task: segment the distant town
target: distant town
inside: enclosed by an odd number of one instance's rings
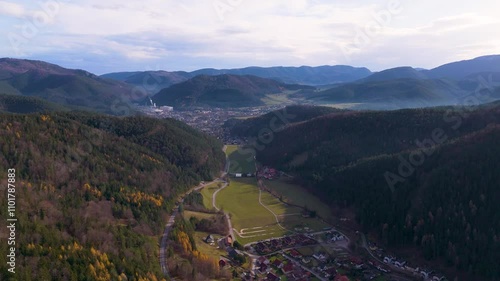
[[[168,106],[156,106],[153,102],[149,105],[138,106],[137,109],[148,116],[158,118],[172,118],[183,122],[193,127],[219,139],[227,144],[241,144],[241,140],[238,139],[231,136],[224,130],[223,126],[226,121],[232,118],[239,118],[243,119],[263,115],[270,112],[284,108],[287,105],[277,105],[256,107],[234,108],[204,108],[196,107],[183,110],[178,110]]]

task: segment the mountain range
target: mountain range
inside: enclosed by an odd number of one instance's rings
[[[158,106],[167,105],[177,107],[207,106],[223,108],[230,107],[241,107],[260,106],[265,105],[264,99],[269,96],[282,93],[286,91],[313,90],[314,88],[310,86],[294,85],[285,84],[274,80],[247,75],[242,76],[225,74],[216,76],[200,75],[189,80],[172,86],[162,90],[151,98]]]
[[[500,98],[500,56],[486,56],[474,59],[447,64],[430,70],[418,70],[411,67],[399,67],[378,72],[357,81],[335,85],[326,90],[302,97],[312,102],[322,104],[338,104],[351,103],[358,104],[353,108],[368,109],[390,109],[424,107],[444,105],[463,104],[465,100],[481,95],[481,99],[475,97],[476,103],[487,103]]]
[[[210,68],[197,70],[191,72],[177,71],[170,72],[164,71],[126,72],[121,72],[105,74],[101,77],[119,80],[125,82],[138,86],[142,86],[146,83],[148,85],[156,85],[163,88],[178,83],[182,82],[199,75],[204,75],[215,76],[227,74],[232,75],[249,75],[276,80],[287,84],[319,85],[332,84],[349,82],[364,78],[372,74],[367,68],[338,65],[339,66],[326,66],[312,67],[308,66],[294,67],[250,67],[238,69],[214,69]]]
[[[4,58],[0,60],[0,94],[36,97],[68,107],[119,115],[127,114],[133,111],[132,103],[143,103],[150,96],[160,105],[172,105],[176,107],[202,106],[211,107],[234,107],[257,106],[267,104],[264,100],[269,94],[281,94],[280,100],[296,103],[307,103],[363,109],[394,109],[459,104],[481,94],[476,103],[486,103],[500,98],[500,55],[480,57],[475,59],[451,63],[429,70],[417,69],[410,67],[399,67],[374,73],[367,69],[348,66],[292,67],[251,67],[239,69],[202,69],[191,72],[175,71],[120,72],[97,76],[82,70],[72,70],[45,62]]]

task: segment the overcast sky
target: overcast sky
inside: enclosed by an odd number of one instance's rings
[[[145,70],[193,70],[206,67],[229,68],[252,66],[348,65],[365,66],[375,71],[398,66],[409,66],[430,68],[453,61],[500,53],[500,16],[500,2],[493,0],[465,1],[439,0],[422,0],[418,1],[398,0],[369,1],[365,0],[179,0],[83,0],[79,1],[57,0],[0,0],[0,56],[43,60],[71,68],[81,68],[97,74],[118,71]]]

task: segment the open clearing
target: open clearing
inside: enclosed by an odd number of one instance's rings
[[[220,249],[217,248],[217,244],[216,242],[213,246],[206,243],[205,240],[209,233],[203,232],[199,232],[197,231],[194,238],[196,243],[197,249],[202,253],[208,255],[208,256],[218,260],[219,259],[221,255],[227,255],[227,251]],[[212,234],[212,235],[216,241],[221,238],[221,236]]]
[[[223,185],[223,183],[222,182],[218,182],[207,186],[201,189],[200,192],[203,196],[203,204],[206,209],[211,210],[213,209],[212,200],[213,193]]]
[[[256,172],[255,167],[255,149],[248,147],[240,147],[236,145],[226,145],[226,155],[229,161],[229,169],[228,173],[230,174],[241,173],[246,174],[250,173],[253,174]]]
[[[259,203],[259,191],[255,178],[248,178],[246,179],[232,179],[230,185],[218,193],[216,200],[217,207],[223,209],[231,215],[231,219],[235,233],[239,236],[238,240],[243,244],[273,237],[279,237],[288,232],[281,228],[276,222],[275,216]]]
[[[318,219],[312,218],[303,218],[301,214],[301,209],[281,203],[278,199],[265,191],[260,194],[262,203],[265,207],[259,203],[259,189],[255,178],[232,179],[230,185],[218,193],[216,200],[217,207],[221,208],[230,214],[234,232],[238,235],[237,239],[243,244],[249,243],[274,237],[279,237],[294,232],[298,227],[300,232],[306,232],[306,227],[313,231],[319,231],[329,226]]]
[[[330,226],[316,218],[306,218],[302,216],[303,211],[302,207],[306,206],[324,217],[330,217],[330,209],[316,198],[299,187],[280,181],[268,181],[264,183],[270,188],[285,196],[296,205],[301,207],[285,204],[267,192],[261,191],[256,178],[232,178],[228,186],[218,192],[215,197],[215,205],[230,215],[232,225],[236,238],[240,243],[245,244],[261,240],[278,237],[296,232],[308,232],[321,230]],[[226,154],[230,162],[229,173],[241,173],[243,168],[246,173],[255,173],[255,160],[253,156],[255,152],[246,148],[240,149],[235,145],[226,145]],[[201,190],[205,206],[211,210],[214,193],[219,187],[217,185],[207,187]]]
[[[284,180],[276,180],[270,181],[266,180],[268,181],[264,181],[265,186],[270,189],[275,191],[283,196],[283,200],[292,204],[302,206],[306,206],[310,210],[316,211],[318,215],[327,220],[331,219],[332,213],[330,207],[324,203],[318,198],[310,193],[302,187],[288,183]]]
[[[288,93],[283,93],[266,95],[262,100],[265,104],[269,106],[274,105],[282,105],[290,102],[289,95],[290,94],[294,92],[288,91],[287,90]]]
[[[187,210],[184,210],[183,215],[184,218],[188,220],[192,217],[195,217],[201,220],[202,219],[209,219],[213,217],[215,215],[213,214],[206,213],[200,212],[191,211]]]

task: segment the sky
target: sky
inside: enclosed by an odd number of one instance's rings
[[[9,57],[42,60],[70,68],[82,69],[98,74],[121,71],[180,70],[190,71],[202,68],[237,68],[249,66],[354,65],[376,71],[401,66],[432,68],[449,62],[500,53],[500,16],[500,2],[493,0],[463,1],[353,0],[179,0],[83,0],[79,1],[61,0],[0,0],[0,57]]]

